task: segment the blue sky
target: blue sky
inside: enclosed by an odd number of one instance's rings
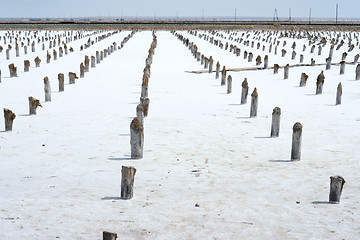
[[[196,16],[201,17],[203,11],[205,17],[214,16],[227,16],[231,17],[235,15],[235,8],[237,8],[237,17],[273,17],[275,8],[277,8],[279,17],[287,18],[289,14],[289,8],[291,8],[291,14],[293,18],[307,18],[309,14],[309,9],[312,8],[312,18],[335,18],[335,5],[339,4],[339,18],[360,18],[360,0],[270,0],[266,1],[262,0],[220,0],[216,1],[212,0],[182,0],[178,1],[156,0],[63,0],[0,0],[1,8],[1,17],[52,17],[76,17],[109,16],[113,17],[120,16],[147,16],[152,17],[156,14],[157,17],[164,17],[171,16],[176,17],[177,12],[179,16]]]

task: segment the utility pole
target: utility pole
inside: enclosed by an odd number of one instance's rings
[[[202,9],[202,21],[204,21],[204,9]]]
[[[338,4],[336,4],[336,24],[338,24]]]
[[[291,8],[289,8],[289,21],[291,24]]]
[[[237,13],[237,9],[235,7],[235,23],[236,21]]]
[[[309,26],[311,23],[311,9],[310,7],[309,18]]]

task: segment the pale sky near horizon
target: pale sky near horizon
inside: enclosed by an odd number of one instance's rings
[[[161,17],[174,17],[178,14],[179,17],[201,17],[203,12],[205,17],[220,16],[234,17],[236,8],[237,17],[273,17],[275,8],[276,8],[280,18],[287,18],[289,15],[289,8],[291,8],[291,14],[292,18],[308,18],[310,7],[312,14],[312,18],[335,18],[336,4],[339,6],[339,18],[360,18],[360,0],[271,0],[267,1],[263,0],[217,0],[182,0],[178,1],[160,0],[137,0],[133,1],[129,0],[63,0],[59,1],[53,0],[0,0],[1,8],[1,18],[44,18],[48,17],[53,18],[58,18],[95,17],[99,16],[112,17],[128,16]]]

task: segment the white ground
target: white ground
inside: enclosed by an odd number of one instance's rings
[[[68,44],[76,51],[46,65],[45,53],[38,44],[35,52],[24,55],[21,47],[20,56],[16,59],[13,46],[11,60],[5,60],[6,45],[0,40],[4,49],[0,56],[2,79],[0,86],[0,108],[9,108],[17,115],[12,132],[0,132],[0,239],[102,239],[102,231],[116,232],[121,239],[360,239],[360,162],[360,81],[355,81],[355,65],[346,65],[345,75],[339,75],[339,66],[332,66],[331,70],[326,71],[323,95],[315,95],[315,78],[325,66],[291,68],[289,80],[283,80],[283,69],[275,76],[272,70],[229,72],[233,79],[233,94],[226,94],[226,86],[220,86],[220,79],[215,79],[215,73],[193,74],[184,71],[201,70],[202,66],[192,56],[190,50],[169,32],[157,32],[158,41],[149,82],[150,114],[145,120],[145,136],[144,159],[134,161],[130,159],[129,127],[139,101],[143,69],[152,39],[151,32],[137,32],[123,48],[107,57],[74,85],[65,84],[65,92],[58,93],[57,73],[63,72],[68,83],[67,73],[74,70],[79,76],[79,66],[85,55],[91,56],[115,42],[119,43],[130,32],[120,32],[80,52],[78,47],[87,41],[88,37]],[[200,52],[229,67],[255,66],[256,55],[269,55],[270,66],[277,62],[281,65],[298,63],[302,45],[308,41],[298,39],[296,60],[290,60],[292,39],[287,41],[288,52],[285,58],[280,57],[281,46],[276,55],[236,43],[241,49],[241,57],[236,56],[186,32],[179,32],[197,44]],[[130,200],[120,200],[120,170],[123,165],[136,167],[134,198]],[[290,162],[292,126],[296,122],[303,124],[302,155],[300,162]],[[327,204],[329,191],[329,178],[333,175],[342,175],[346,180],[340,205]],[[282,109],[280,138],[269,138],[272,109],[277,106]],[[250,94],[255,86],[259,94],[258,118],[250,118]],[[28,116],[28,96],[40,99],[43,105],[36,116]],[[309,63],[313,56],[317,63],[324,62],[329,52],[328,43],[321,56],[311,54],[309,45],[305,52],[304,62]],[[43,79],[46,75],[50,78],[52,90],[52,102],[44,102]],[[248,104],[240,105],[241,83],[246,76],[249,82]],[[343,86],[342,105],[335,106],[336,87],[340,81]],[[7,65],[14,62],[18,69],[18,78],[10,78]],[[298,87],[302,71],[309,75],[307,87]],[[254,62],[250,63],[243,59],[243,50],[254,52]],[[333,62],[339,62],[342,54],[348,47],[334,52]],[[27,58],[31,63],[30,73],[23,73],[23,62]],[[360,50],[358,45],[348,56],[346,61],[351,61]],[[38,54],[42,60],[41,67],[35,69],[33,60]],[[0,122],[4,121],[1,113]]]

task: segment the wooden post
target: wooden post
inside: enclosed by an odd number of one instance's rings
[[[279,107],[275,107],[273,110],[272,117],[271,133],[271,137],[277,137],[279,136],[280,122],[281,109]]]
[[[99,64],[100,62],[100,56],[99,51],[96,51],[96,63]]]
[[[59,88],[59,92],[65,91],[64,90],[64,74],[60,73],[58,75]]]
[[[36,67],[40,67],[41,59],[37,56],[34,60]]]
[[[232,78],[230,74],[227,79],[227,94],[228,94],[232,93]]]
[[[54,61],[57,60],[57,53],[55,49],[53,51],[53,55]]]
[[[311,60],[311,66],[315,66],[315,61],[312,57]]]
[[[91,56],[91,68],[95,68],[96,64],[95,66],[95,57],[93,56]]]
[[[289,64],[287,64],[284,68],[284,79],[288,79],[289,75]]]
[[[330,70],[331,66],[332,57],[331,59],[330,55],[327,59],[326,57],[326,70]]]
[[[334,44],[331,44],[330,50],[329,53],[329,57],[332,57],[333,55],[334,48]]]
[[[354,56],[354,60],[353,64],[357,64],[358,61],[360,56],[359,54],[357,54]]]
[[[122,166],[122,172],[121,170],[122,175],[121,182],[121,199],[123,199],[127,200],[132,198],[133,197],[133,193],[134,177],[136,173],[136,169],[134,167],[130,167]]]
[[[7,49],[6,52],[6,60],[9,60],[10,58],[10,49]]]
[[[309,76],[305,73],[303,73],[301,74],[300,85],[298,86],[302,87],[306,86],[306,83]]]
[[[83,63],[81,63],[80,66],[80,78],[83,78],[84,76],[85,68]]]
[[[9,65],[10,77],[17,77],[17,69],[14,64],[11,64]]]
[[[248,88],[249,90],[247,79],[246,77],[242,83],[242,89],[241,100],[241,104],[246,104],[247,102]]]
[[[30,61],[28,60],[24,60],[24,72],[29,72],[30,65]]]
[[[355,73],[356,77],[355,75],[355,80],[360,80],[360,64],[358,64],[355,71],[356,75]]]
[[[140,121],[141,125],[144,127],[144,109],[142,104],[138,104],[136,108],[136,113],[137,117]]]
[[[27,99],[29,99],[29,115],[36,115],[36,110],[38,106],[42,107],[39,100],[36,99],[31,96]]]
[[[32,51],[33,52],[35,52],[35,42],[33,41],[31,45]]]
[[[268,55],[265,55],[264,60],[264,69],[268,69]]]
[[[104,58],[104,52],[102,50],[100,53],[100,60],[101,62]]]
[[[63,51],[62,47],[59,47],[59,57],[63,57]]]
[[[75,79],[79,79],[78,78],[76,75],[76,73],[71,72],[70,71],[68,75],[69,77],[69,84],[75,84]]]
[[[257,88],[254,88],[254,90],[252,94],[251,95],[251,102],[250,117],[256,117],[257,115],[258,98]]]
[[[340,75],[343,75],[345,72],[345,61],[341,61],[340,64]]]
[[[148,96],[148,79],[145,75],[143,78],[143,79],[141,91],[141,98],[147,98]]]
[[[318,49],[318,55],[320,56],[322,52],[322,48],[319,44]]]
[[[345,182],[344,178],[340,176],[331,176],[330,179],[330,188],[329,199],[329,203],[334,204],[338,204],[340,203],[340,199],[342,192],[343,186]]]
[[[261,57],[259,54],[256,59],[256,66],[261,65],[262,61],[261,62]]]
[[[280,67],[278,64],[274,64],[274,74],[277,74]]]
[[[294,51],[293,50],[291,59],[294,60],[296,57],[296,52]]]
[[[302,131],[302,127],[301,123],[297,122],[298,123],[295,123],[293,127],[292,142],[291,157],[291,161],[299,161],[301,156],[301,143]]]
[[[12,131],[13,121],[16,117],[16,115],[10,110],[6,108],[2,109],[4,110],[5,128],[5,131]]]
[[[84,63],[85,66],[85,70],[84,68],[85,72],[89,72],[89,67],[90,61],[89,63],[89,58],[86,54],[84,62],[85,64]]]
[[[104,231],[103,234],[103,240],[115,240],[117,239],[117,235],[116,233],[112,233]]]
[[[346,61],[345,60],[348,54],[345,52],[342,54],[342,61]]]
[[[253,58],[253,53],[250,52],[248,55],[248,62],[252,62]]]
[[[342,90],[342,86],[341,82],[340,82],[337,87],[336,102],[335,106],[336,105],[340,105],[341,104]]]
[[[24,46],[24,55],[27,55],[27,46]]]
[[[282,49],[282,57],[285,57],[287,51],[284,49]]]
[[[16,52],[16,57],[19,57],[19,47],[17,43],[16,44],[15,48]]]
[[[144,130],[142,125],[141,124],[140,120],[136,117],[132,120],[130,127],[130,136],[131,154],[131,158],[136,159],[143,158],[143,152],[144,134]]]
[[[248,52],[246,51],[244,51],[244,59],[247,59],[248,55]]]
[[[219,60],[216,65],[216,77],[214,78],[218,79],[219,77],[220,65]]]
[[[322,91],[325,77],[323,73],[323,71],[318,75],[316,83],[316,94],[322,94]]]
[[[51,57],[51,56],[47,50],[47,63],[50,63]]]
[[[300,54],[300,63],[303,63],[304,58],[303,54]]]
[[[51,91],[50,82],[47,76],[44,79],[44,84],[45,100],[46,102],[51,101]]]
[[[221,85],[225,85],[226,83],[226,68],[224,65],[221,73]]]
[[[213,69],[213,60],[212,56],[210,56],[209,61],[209,73],[212,73]]]
[[[140,102],[143,106],[144,112],[144,117],[147,117],[149,108],[149,104],[150,102],[149,98],[145,97],[147,98],[144,98],[140,97]]]

